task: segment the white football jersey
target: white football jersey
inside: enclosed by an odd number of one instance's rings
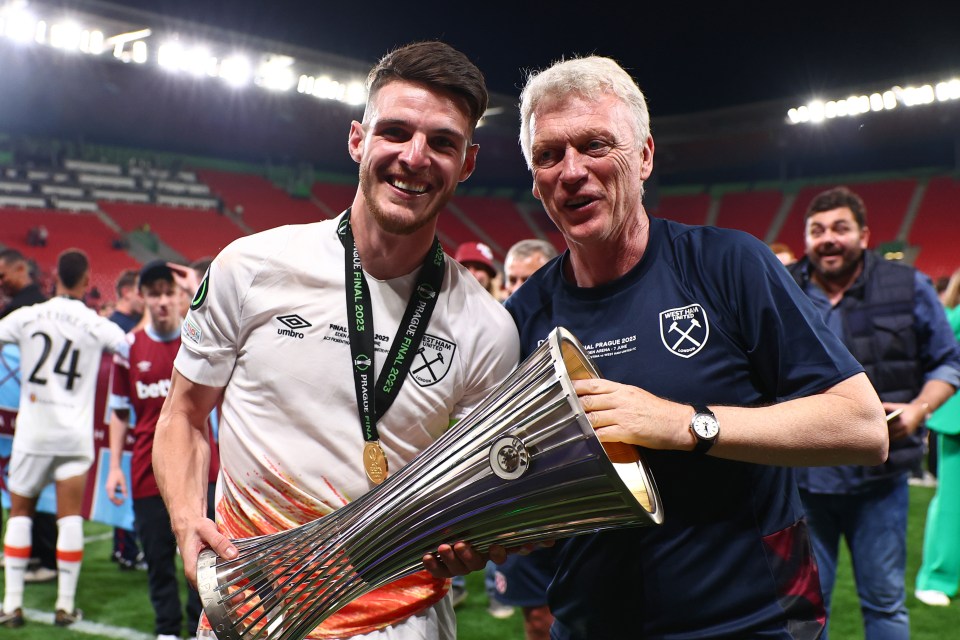
[[[225,387],[220,430],[221,474],[219,490],[221,523],[236,537],[267,533],[310,521],[346,504],[373,487],[365,475],[362,456],[364,441],[359,421],[347,324],[344,255],[335,220],[280,228],[236,240],[215,259],[182,327],[182,345],[174,366],[185,377],[203,385]],[[398,470],[483,399],[515,368],[519,357],[518,335],[510,315],[463,267],[448,257],[437,305],[400,393],[377,427],[390,470]],[[415,283],[415,274],[387,280],[366,276],[370,290],[375,334],[375,373],[379,376]]]
[[[96,386],[103,350],[126,355],[127,345],[123,331],[118,326],[87,307],[82,301],[62,296],[44,302],[18,309],[0,320],[0,342],[18,343],[20,351],[20,403],[13,445],[13,452],[53,455],[82,455],[93,456],[93,414]]]

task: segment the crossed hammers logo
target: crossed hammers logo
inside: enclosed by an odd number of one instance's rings
[[[668,333],[676,331],[676,332],[680,333],[680,338],[673,344],[672,349],[676,350],[683,341],[687,340],[693,343],[695,346],[700,347],[701,343],[689,335],[695,328],[699,328],[703,325],[695,318],[690,319],[690,326],[686,331],[682,331],[678,326],[678,321],[673,321],[668,330]]]

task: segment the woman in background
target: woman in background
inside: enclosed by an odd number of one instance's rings
[[[956,597],[960,583],[960,394],[956,394],[934,413],[927,422],[927,426],[937,435],[937,489],[928,509],[923,550],[923,559],[917,578],[915,595],[919,601],[930,606],[949,606],[951,598]],[[952,276],[941,298],[949,321],[955,335],[960,340],[960,268]]]

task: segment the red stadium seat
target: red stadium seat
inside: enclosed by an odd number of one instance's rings
[[[954,177],[942,176],[930,180],[910,230],[908,238],[909,243],[921,247],[915,263],[917,268],[934,278],[951,275],[960,265],[960,250],[958,250],[958,209],[960,205],[960,183]]]

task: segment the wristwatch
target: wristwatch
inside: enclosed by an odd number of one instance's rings
[[[714,444],[718,438],[720,426],[715,414],[708,407],[694,404],[693,406],[695,413],[690,424],[690,428],[697,440],[697,442],[693,450],[695,454],[705,454]]]

